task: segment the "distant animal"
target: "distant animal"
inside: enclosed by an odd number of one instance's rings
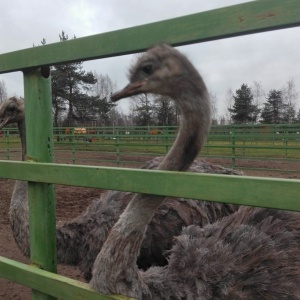
[[[74,134],[86,134],[87,132],[86,128],[74,128]]]
[[[151,130],[150,133],[152,135],[157,135],[158,134],[158,130]]]
[[[152,267],[142,272],[136,264],[149,224],[165,200],[164,196],[141,194],[136,194],[111,230],[95,261],[90,283],[93,288],[102,293],[109,294],[121,294],[139,299],[165,299],[169,300],[186,299],[300,299],[300,217],[295,213],[262,208],[241,207],[237,212],[204,227],[193,225],[186,227],[179,236],[175,238],[175,243],[168,253],[168,264],[162,267]],[[170,96],[181,110],[181,125],[176,139],[171,149],[158,166],[158,170],[187,171],[203,145],[210,126],[210,106],[208,93],[202,78],[188,59],[177,50],[164,44],[151,47],[130,70],[129,77],[130,83],[122,90],[111,97],[113,101],[141,93],[152,93]]]
[[[58,262],[67,264],[78,265],[87,281],[91,278],[91,270],[95,259],[107,237],[108,233],[130,201],[134,194],[124,192],[108,191],[100,198],[95,200],[87,209],[74,219],[56,228],[57,256]],[[237,206],[207,202],[200,202],[168,197],[158,210],[148,228],[147,237],[142,245],[137,261],[140,268],[145,269],[154,265],[161,266],[167,263],[165,252],[171,248],[173,237],[181,232],[182,227],[190,224],[205,225],[232,213],[236,210]],[[29,256],[28,200],[27,195],[28,184],[24,181],[16,181],[11,201],[9,214],[11,226],[16,243],[25,256]],[[26,159],[26,145],[24,103],[22,99],[12,97],[0,105],[0,129],[8,124],[17,122],[22,146],[22,160]],[[192,165],[190,171],[202,173],[239,174],[238,172],[202,161],[195,161]],[[145,164],[144,168],[153,169],[158,167],[163,158],[155,158]]]

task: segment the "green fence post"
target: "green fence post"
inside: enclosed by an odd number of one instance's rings
[[[27,152],[27,158],[32,161],[41,162],[53,162],[53,137],[51,101],[51,81],[49,77],[50,70],[45,70],[46,75],[42,76],[42,69],[38,69],[24,72],[24,85],[26,104],[25,112],[26,120]],[[32,182],[29,182],[28,196],[29,200],[29,217],[30,239],[30,252],[31,264],[39,268],[56,273],[56,254],[55,221],[55,204],[54,189],[52,184]],[[32,299],[37,300],[50,300],[55,298],[38,291],[32,290]]]
[[[165,154],[168,153],[169,149],[169,144],[168,146],[169,140],[169,127],[165,127],[164,129],[165,141]]]
[[[285,151],[285,158],[289,157],[288,156],[288,138],[287,135],[284,139]]]
[[[120,164],[120,142],[119,129],[117,129],[116,132],[115,138],[116,140],[115,139],[116,144],[115,142],[116,148],[116,161],[118,168]]]
[[[209,156],[209,139],[207,139],[205,145],[204,144],[205,154],[207,156]]]
[[[10,158],[10,143],[9,130],[5,130],[5,134],[4,135],[6,139],[6,155],[8,161]]]
[[[72,144],[72,161],[74,165],[76,162],[75,156],[76,154],[75,137],[75,132],[74,128],[72,128],[69,133],[71,134],[71,138],[70,140]]]
[[[233,126],[231,133],[231,140],[232,156],[231,161],[232,159],[232,166],[231,166],[233,170],[235,167],[235,142],[236,138],[235,133],[235,129]]]

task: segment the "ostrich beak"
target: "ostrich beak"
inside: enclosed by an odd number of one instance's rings
[[[146,82],[147,81],[137,81],[139,82],[134,82],[129,84],[123,89],[111,95],[111,101],[114,102],[115,102],[123,98],[124,98],[136,95],[144,92],[142,88]]]
[[[10,118],[11,117],[8,117],[4,118],[0,118],[0,130],[9,122]]]

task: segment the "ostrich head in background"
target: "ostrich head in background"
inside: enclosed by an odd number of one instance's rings
[[[0,129],[2,129],[7,124],[23,122],[24,120],[24,103],[23,99],[19,99],[15,97],[11,97],[6,101],[1,104],[0,105]]]

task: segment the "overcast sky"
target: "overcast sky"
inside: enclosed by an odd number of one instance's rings
[[[59,33],[63,30],[70,36],[81,37],[157,21],[193,13],[246,2],[239,0],[212,0],[208,1],[188,0],[154,0],[150,1],[130,0],[111,0],[107,1],[93,0],[28,0],[24,1],[16,0],[0,0],[0,53],[8,52],[31,47],[40,43],[42,38],[46,38],[47,44],[59,41]],[[225,99],[227,90],[231,88],[234,93],[244,82],[251,86],[254,81],[260,82],[267,93],[270,89],[281,89],[289,79],[293,79],[299,92],[300,88],[300,53],[299,49],[300,28],[288,29],[209,42],[194,45],[179,47],[191,60],[202,75],[210,91],[218,97],[218,115],[225,114],[226,106]],[[132,59],[130,55],[88,62],[84,63],[84,70],[108,75],[119,89],[127,83],[126,73]],[[22,72],[0,75],[0,80],[4,80],[9,96],[23,96]],[[121,106],[125,111],[129,101],[123,101]],[[296,106],[300,108],[299,98]]]

